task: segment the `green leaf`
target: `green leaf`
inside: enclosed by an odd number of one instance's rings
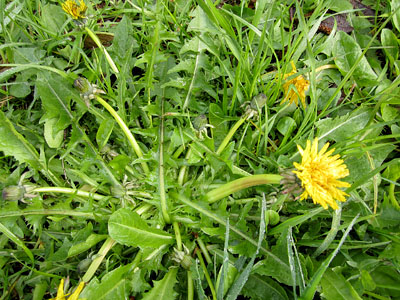
[[[319,130],[318,132],[318,136],[320,140],[325,139],[334,140],[338,142],[344,141],[355,133],[365,128],[370,116],[370,111],[366,110],[356,110],[351,113],[341,116],[334,118],[335,119],[327,118],[316,122],[316,125]]]
[[[107,238],[109,236],[107,235],[91,234],[85,241],[74,245],[69,249],[68,253],[68,257],[74,256],[84,252],[88,250],[94,246],[101,241]]]
[[[61,30],[62,26],[65,21],[66,17],[66,15],[63,11],[60,5],[49,4],[42,6],[42,12],[41,14],[44,27],[48,29],[46,30],[52,31],[53,34],[57,34],[58,31]]]
[[[258,274],[266,276],[270,276],[282,283],[289,285],[293,285],[293,280],[289,263],[289,257],[287,240],[287,236],[289,231],[287,226],[284,231],[280,236],[278,240],[277,245],[272,248],[271,252],[281,260],[275,260],[270,257],[267,257],[255,265],[253,271]]]
[[[108,223],[108,227],[110,236],[119,243],[130,246],[135,246],[143,248],[148,247],[157,248],[163,245],[173,243],[173,237],[164,231],[158,229],[150,228],[147,224],[137,213],[125,208],[121,208],[112,214]]]
[[[335,57],[335,63],[343,75],[344,74],[348,73],[362,53],[361,47],[359,45],[351,36],[340,30],[337,34],[336,41],[332,50]],[[372,85],[376,84],[377,76],[372,69],[365,57],[363,57],[357,65],[352,75],[357,83],[361,86]]]
[[[143,300],[153,300],[157,299],[170,300],[176,299],[177,294],[174,290],[173,288],[176,282],[177,282],[176,277],[178,269],[179,268],[171,268],[167,274],[166,274],[162,280],[158,281],[153,281],[154,285],[154,287],[148,292],[143,295]]]
[[[112,132],[114,127],[115,121],[111,119],[107,118],[102,121],[97,132],[96,137],[96,141],[98,145],[99,150],[101,151],[107,143]]]
[[[394,13],[393,18],[393,22],[395,26],[399,33],[400,31],[400,2],[397,0],[391,0],[390,4],[391,8],[391,12]]]
[[[57,121],[57,118],[51,118],[46,121],[44,125],[44,136],[46,141],[50,148],[56,148],[60,147],[63,141],[63,130],[55,130],[55,126],[54,126]]]
[[[18,237],[5,226],[1,223],[0,224],[0,232],[1,232],[8,238],[12,241],[18,246],[24,250],[24,251],[28,256],[32,262],[34,261],[34,257],[32,253]]]
[[[243,290],[243,294],[253,300],[262,300],[266,299],[283,300],[287,300],[289,299],[284,289],[275,281],[268,277],[264,276],[255,275],[251,275],[245,285]]]
[[[396,36],[390,29],[384,28],[381,33],[381,38],[382,44],[384,47],[383,49],[385,53],[388,57],[391,63],[393,64],[396,59],[398,59],[399,55],[399,43]]]
[[[322,276],[321,284],[324,297],[328,300],[360,300],[362,299],[357,293],[351,284],[344,277],[344,276],[335,272],[330,268],[325,271],[323,278]]]
[[[63,130],[72,123],[73,117],[70,107],[70,102],[71,98],[79,97],[76,90],[72,88],[72,86],[61,77],[47,72],[42,72],[38,74],[38,79],[36,84],[37,92],[40,97],[45,113],[42,119],[46,121],[50,119],[56,118],[53,124],[53,132],[57,132]]]
[[[90,281],[81,294],[79,298],[85,299],[108,300],[116,300],[127,299],[128,293],[127,286],[127,282],[125,278],[125,274],[131,269],[131,265],[127,265],[118,268],[108,273],[103,277],[100,283],[97,278]]]
[[[16,159],[21,163],[26,163],[34,169],[39,171],[42,167],[40,161],[39,155],[35,148],[15,129],[13,125],[8,119],[2,111],[0,111],[0,150],[3,151],[6,156],[12,156]]]

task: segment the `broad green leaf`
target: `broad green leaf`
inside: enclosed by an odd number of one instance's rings
[[[328,300],[361,300],[361,297],[357,293],[353,287],[344,277],[344,276],[335,272],[330,268],[325,271],[321,281],[322,290],[324,297]]]
[[[339,31],[337,34],[336,41],[333,48],[333,54],[335,58],[335,63],[343,75],[344,74],[348,73],[362,53],[360,45],[349,35],[342,31]],[[357,65],[352,75],[356,82],[361,86],[371,85],[376,84],[377,76],[369,64],[366,58],[364,56]]]
[[[96,137],[96,141],[98,145],[99,150],[101,151],[107,143],[112,132],[114,127],[115,121],[107,118],[102,121],[97,132]]]
[[[340,142],[345,140],[356,132],[357,132],[365,128],[370,116],[370,111],[366,110],[357,110],[353,112],[342,116],[337,117],[334,119],[329,118],[323,119],[317,122],[316,125],[318,129],[318,136],[320,140],[325,139],[333,140],[337,142]]]
[[[296,123],[292,118],[288,117],[284,117],[280,119],[277,125],[277,128],[279,132],[283,135],[286,135],[287,133],[291,133],[294,128],[296,127]]]
[[[34,257],[32,253],[18,237],[5,226],[1,223],[0,224],[0,232],[1,232],[17,245],[19,247],[23,249],[32,262],[34,261]]]
[[[74,245],[69,249],[68,253],[68,257],[74,256],[84,252],[88,250],[94,246],[101,241],[107,238],[109,236],[105,235],[95,234],[91,234],[85,241]]]
[[[381,40],[384,52],[388,57],[391,63],[393,64],[396,59],[398,59],[399,55],[399,44],[398,40],[396,36],[390,29],[384,28],[381,33]]]
[[[254,265],[253,272],[262,275],[266,276],[270,276],[282,283],[289,285],[293,285],[293,280],[289,263],[289,257],[287,239],[288,231],[289,233],[288,227],[286,227],[284,232],[280,236],[276,246],[272,247],[271,252],[277,256],[281,260],[275,260],[268,256]]]
[[[125,15],[122,19],[118,24],[116,28],[115,35],[113,41],[113,51],[119,56],[123,59],[126,55],[130,55],[134,47],[138,47],[137,41],[133,38],[132,31],[132,23],[129,17]]]
[[[51,118],[46,121],[44,125],[44,136],[46,141],[50,148],[56,148],[60,147],[63,141],[63,130],[59,130],[57,131],[54,126],[57,121],[57,118]]]
[[[0,113],[0,150],[3,151],[6,156],[12,156],[16,159],[21,163],[26,163],[34,169],[39,171],[42,167],[40,161],[39,155],[36,149],[15,129],[13,125],[10,121],[1,110]]]
[[[173,243],[173,237],[164,231],[150,227],[137,213],[125,208],[121,208],[112,214],[108,223],[108,227],[110,236],[119,243],[130,246],[134,246],[144,248],[146,247],[157,248],[163,245]]]
[[[57,34],[60,29],[65,21],[66,19],[66,15],[63,11],[60,5],[48,4],[44,5],[43,4],[42,10],[43,10],[41,14],[43,25],[50,31],[54,34]]]
[[[159,299],[168,300],[172,300],[176,299],[177,294],[173,289],[176,282],[177,282],[176,277],[178,269],[179,268],[171,268],[167,274],[166,274],[162,280],[158,281],[153,281],[154,285],[154,287],[148,292],[144,294],[142,299],[145,300],[154,300]]]
[[[131,269],[131,265],[127,265],[118,268],[108,273],[102,278],[100,283],[97,278],[91,280],[89,284],[85,287],[79,298],[85,299],[108,300],[116,300],[127,299],[128,293],[127,282],[125,278],[125,274]]]
[[[399,33],[400,31],[400,1],[396,0],[391,0],[390,3],[391,8],[391,12],[394,13],[393,18],[393,22],[395,26]]]
[[[262,300],[266,299],[283,300],[287,300],[289,299],[285,291],[280,284],[268,277],[267,276],[251,275],[245,285],[243,290],[243,294],[253,300]]]
[[[70,107],[71,98],[79,97],[76,90],[64,79],[59,76],[46,72],[42,72],[38,74],[38,79],[36,84],[37,92],[40,97],[45,113],[42,119],[46,121],[55,118],[56,120],[53,125],[53,132],[57,132],[63,130],[72,123],[73,117]]]

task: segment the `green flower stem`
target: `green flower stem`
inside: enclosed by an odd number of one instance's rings
[[[177,221],[174,221],[173,223],[174,233],[175,231],[175,236],[176,240],[177,248],[178,251],[182,251],[183,249],[182,245],[182,241],[180,231],[179,225]]]
[[[188,300],[193,300],[194,298],[194,288],[193,283],[192,272],[189,270],[187,270],[187,275],[188,285],[187,290],[188,288]]]
[[[400,210],[400,206],[396,199],[395,194],[395,184],[391,183],[389,187],[389,198],[391,202],[394,207]],[[397,177],[396,180],[398,179]]]
[[[162,212],[163,217],[165,222],[167,223],[171,223],[171,219],[169,215],[168,209],[168,205],[166,196],[164,172],[164,116],[164,97],[161,101],[161,122],[159,132],[160,139],[159,146],[159,187],[160,201]]]
[[[115,245],[116,241],[109,237],[104,243],[96,256],[96,257],[92,262],[82,279],[85,283],[89,282],[97,270],[103,260],[110,249]]]
[[[321,245],[319,246],[312,256],[315,258],[321,254],[328,248],[335,238],[339,229],[340,225],[342,208],[341,209],[341,205],[339,202],[339,208],[334,211],[331,227],[331,228]]]
[[[143,157],[142,151],[141,150],[136,140],[127,126],[122,119],[114,109],[105,101],[100,97],[96,94],[96,100],[105,107],[114,118],[123,131],[131,145],[134,151],[139,158]],[[142,162],[141,164],[143,169],[146,174],[149,174],[150,171],[148,167],[146,162]]]
[[[222,152],[228,144],[230,140],[239,127],[243,124],[246,119],[246,118],[243,117],[239,119],[230,130],[220,145],[216,152],[217,155],[221,154]]]
[[[111,57],[97,36],[90,28],[86,27],[85,28],[85,29],[88,34],[96,44],[98,47],[104,54],[111,68],[114,72],[114,73],[118,75],[119,73],[119,71]]]
[[[213,300],[216,300],[217,298],[214,286],[211,279],[206,266],[202,257],[200,249],[199,251],[196,251],[197,256],[200,262],[200,264],[204,272],[204,274],[206,278],[208,284],[212,294]]]
[[[107,196],[102,195],[90,192],[83,191],[78,189],[67,188],[61,187],[40,187],[32,190],[31,193],[58,193],[74,195],[87,198],[92,198],[96,200],[101,200],[107,197]]]
[[[186,165],[183,165],[180,169],[178,177],[178,183],[181,187],[183,185],[187,167]],[[191,148],[189,148],[186,154],[185,159],[188,160],[191,156],[192,152]]]
[[[200,237],[198,237],[197,240],[199,246],[202,251],[203,254],[208,264],[212,264],[212,260],[210,256],[206,246]]]
[[[256,175],[253,175],[234,180],[219,187],[211,191],[206,194],[206,198],[208,202],[213,203],[233,193],[249,187],[266,184],[279,184],[283,177],[279,175],[273,174],[260,174]]]

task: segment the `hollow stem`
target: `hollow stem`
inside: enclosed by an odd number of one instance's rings
[[[181,237],[180,230],[178,222],[174,221],[173,223],[174,233],[175,231],[175,236],[176,240],[177,248],[178,251],[182,251],[183,249],[182,245],[182,241]]]
[[[188,285],[187,290],[188,288],[188,298],[186,299],[190,300],[193,300],[194,298],[194,290],[192,274],[190,270],[187,270],[187,275]]]
[[[135,138],[127,126],[122,119],[114,109],[105,101],[100,97],[96,94],[96,99],[99,103],[105,107],[114,118],[118,124],[121,128],[131,145],[134,151],[139,158],[143,157],[143,154]],[[142,168],[147,175],[150,171],[148,167],[146,162],[141,162]]]
[[[78,189],[67,188],[61,187],[40,187],[32,190],[31,193],[58,193],[74,195],[87,198],[92,198],[96,200],[101,200],[107,197],[107,196],[102,195],[90,192],[83,191]]]
[[[180,169],[178,177],[178,184],[182,186],[184,182],[184,180],[186,173],[187,166],[185,165],[183,165]],[[189,148],[186,154],[185,159],[188,160],[191,156],[192,152],[191,148]]]
[[[243,117],[239,119],[230,130],[220,145],[216,152],[218,155],[222,153],[222,152],[228,144],[232,137],[239,127],[243,124],[246,119],[246,118]]]
[[[211,191],[206,194],[206,198],[208,202],[213,203],[233,193],[249,187],[266,184],[279,184],[283,177],[279,175],[275,174],[260,174],[254,175],[237,179],[223,185]]]
[[[98,47],[104,54],[106,58],[106,59],[114,73],[118,75],[119,74],[119,70],[118,69],[108,52],[102,44],[98,37],[97,36],[90,28],[86,27],[85,28],[85,29],[88,34],[96,44]]]
[[[167,201],[165,188],[164,167],[164,99],[162,99],[161,102],[161,114],[162,112],[161,118],[160,131],[159,136],[160,134],[159,153],[159,187],[160,201],[162,212],[163,217],[165,222],[167,223],[171,223],[171,219],[168,212],[168,205]]]
[[[209,254],[206,246],[200,237],[198,237],[197,240],[199,246],[202,251],[203,254],[208,264],[212,264],[212,260]]]

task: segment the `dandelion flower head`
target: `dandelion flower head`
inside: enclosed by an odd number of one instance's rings
[[[84,1],[83,0],[79,0],[79,6],[75,0],[66,0],[62,5],[62,9],[67,13],[74,19],[76,20],[85,18],[85,13],[87,9],[87,7]]]
[[[298,144],[298,149],[302,157],[302,163],[294,163],[294,165],[297,170],[292,172],[300,179],[302,187],[304,190],[300,197],[301,200],[311,197],[314,203],[318,203],[326,209],[330,206],[334,209],[339,209],[336,200],[343,202],[346,201],[347,194],[338,188],[350,187],[350,184],[339,180],[349,175],[347,167],[340,158],[340,155],[331,156],[335,149],[332,149],[326,152],[329,146],[329,142],[325,144],[322,149],[318,152],[318,138],[315,138],[312,144],[308,140],[304,151]]]
[[[298,106],[298,97],[301,101],[304,106],[306,105],[305,99],[306,95],[305,94],[309,87],[310,83],[309,81],[305,79],[301,74],[295,77],[286,81],[282,86],[284,90],[285,98],[280,102],[283,103],[285,102],[294,103]],[[291,61],[292,71],[284,75],[284,79],[285,79],[297,73],[297,70],[293,61]]]

